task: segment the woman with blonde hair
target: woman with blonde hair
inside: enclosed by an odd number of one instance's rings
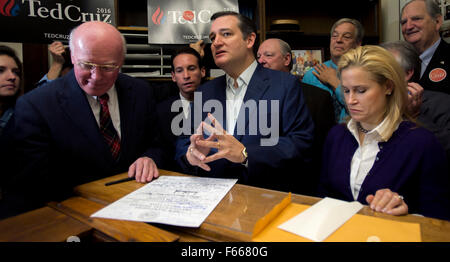
[[[362,46],[348,52],[340,58],[338,72],[346,105],[350,116],[346,124],[337,125],[330,131],[325,144],[323,158],[323,165],[319,189],[320,195],[351,201],[355,200],[368,205],[375,211],[395,215],[404,215],[410,213],[417,213],[427,216],[450,220],[450,190],[445,153],[433,134],[427,130],[416,125],[409,116],[407,110],[407,90],[403,70],[392,55],[383,48],[376,46]]]

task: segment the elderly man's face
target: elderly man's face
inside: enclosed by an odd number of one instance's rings
[[[356,29],[354,25],[350,23],[342,23],[335,28],[334,32],[332,32],[330,44],[330,52],[332,57],[339,58],[344,54],[351,49],[356,48],[360,44],[356,40]]]
[[[74,49],[72,52],[72,61],[74,65],[74,71],[77,81],[82,89],[88,94],[92,96],[99,96],[104,94],[112,87],[118,76],[120,66],[123,64],[123,56],[121,46],[122,44],[116,40],[110,39],[110,42],[98,39],[86,38],[82,36],[74,39]]]
[[[289,54],[283,56],[278,40],[272,39],[268,39],[261,44],[258,50],[257,55],[257,59],[260,64],[265,67],[275,70],[284,71],[289,72],[289,64],[291,58]]]
[[[434,43],[439,37],[439,29],[442,23],[440,19],[433,18],[428,14],[425,3],[422,1],[416,1],[407,5],[404,9],[402,14],[400,23],[401,25],[402,33],[406,41],[414,45],[421,53]]]

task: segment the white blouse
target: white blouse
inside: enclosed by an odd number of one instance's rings
[[[356,120],[355,122],[352,118],[347,125],[348,128],[355,138],[359,145],[358,149],[354,153],[351,163],[350,184],[353,196],[355,200],[357,200],[361,187],[361,186],[372,167],[377,157],[377,155],[380,150],[378,143],[383,141],[380,134],[385,130],[386,126],[386,119],[383,120],[377,127],[366,133],[362,145],[359,139],[359,135]]]

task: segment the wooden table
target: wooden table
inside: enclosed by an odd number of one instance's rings
[[[218,205],[199,228],[187,228],[171,226],[162,226],[158,225],[158,228],[175,233],[182,236],[181,241],[251,241],[252,234],[255,223],[262,217],[268,213],[278,203],[287,196],[287,193],[237,184],[236,184]],[[105,183],[126,177],[126,173],[96,181],[75,187],[76,194],[85,199],[104,205],[110,204],[144,185],[133,181],[127,182],[109,186],[104,186]],[[361,214],[399,221],[417,223],[421,224],[422,241],[431,242],[450,241],[450,222],[436,219],[411,215],[403,216],[392,216],[375,212],[366,206],[358,213]],[[292,194],[292,202],[300,204],[313,205],[321,199],[319,198]],[[159,170],[161,175],[182,175],[182,174],[163,170]]]
[[[105,183],[127,177],[126,173],[117,175],[78,186],[74,189],[76,196],[59,203],[51,202],[46,207],[0,221],[0,241],[57,241],[61,242],[66,241],[72,236],[78,236],[82,242],[87,240],[100,241],[115,241],[170,242],[177,241],[181,242],[230,241],[248,242],[252,240],[252,233],[256,222],[286,197],[289,193],[237,184],[231,189],[199,228],[190,228],[138,222],[96,218],[90,218],[91,215],[105,206],[119,199],[144,185],[133,181],[126,182],[105,187]],[[450,222],[441,220],[411,215],[397,217],[374,212],[366,206],[358,214],[405,222],[420,223],[423,242],[450,242]],[[292,194],[292,202],[300,204],[313,205],[321,199],[319,198]],[[176,172],[160,170],[160,175],[184,175]]]

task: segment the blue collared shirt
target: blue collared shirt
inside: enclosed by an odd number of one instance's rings
[[[302,82],[308,84],[316,86],[324,90],[329,92],[333,99],[335,110],[339,110],[339,112],[335,112],[336,121],[337,119],[341,123],[345,122],[345,119],[348,115],[345,109],[345,103],[342,94],[341,85],[339,85],[337,89],[333,92],[330,88],[323,84],[312,72],[316,69],[312,69],[305,73]],[[327,66],[337,70],[337,66],[332,60],[328,60],[323,63]],[[338,105],[341,108],[337,108]]]
[[[439,38],[433,45],[426,50],[420,55],[420,59],[422,60],[421,69],[421,78],[424,73],[433,56],[433,55],[441,42],[441,38]]]

